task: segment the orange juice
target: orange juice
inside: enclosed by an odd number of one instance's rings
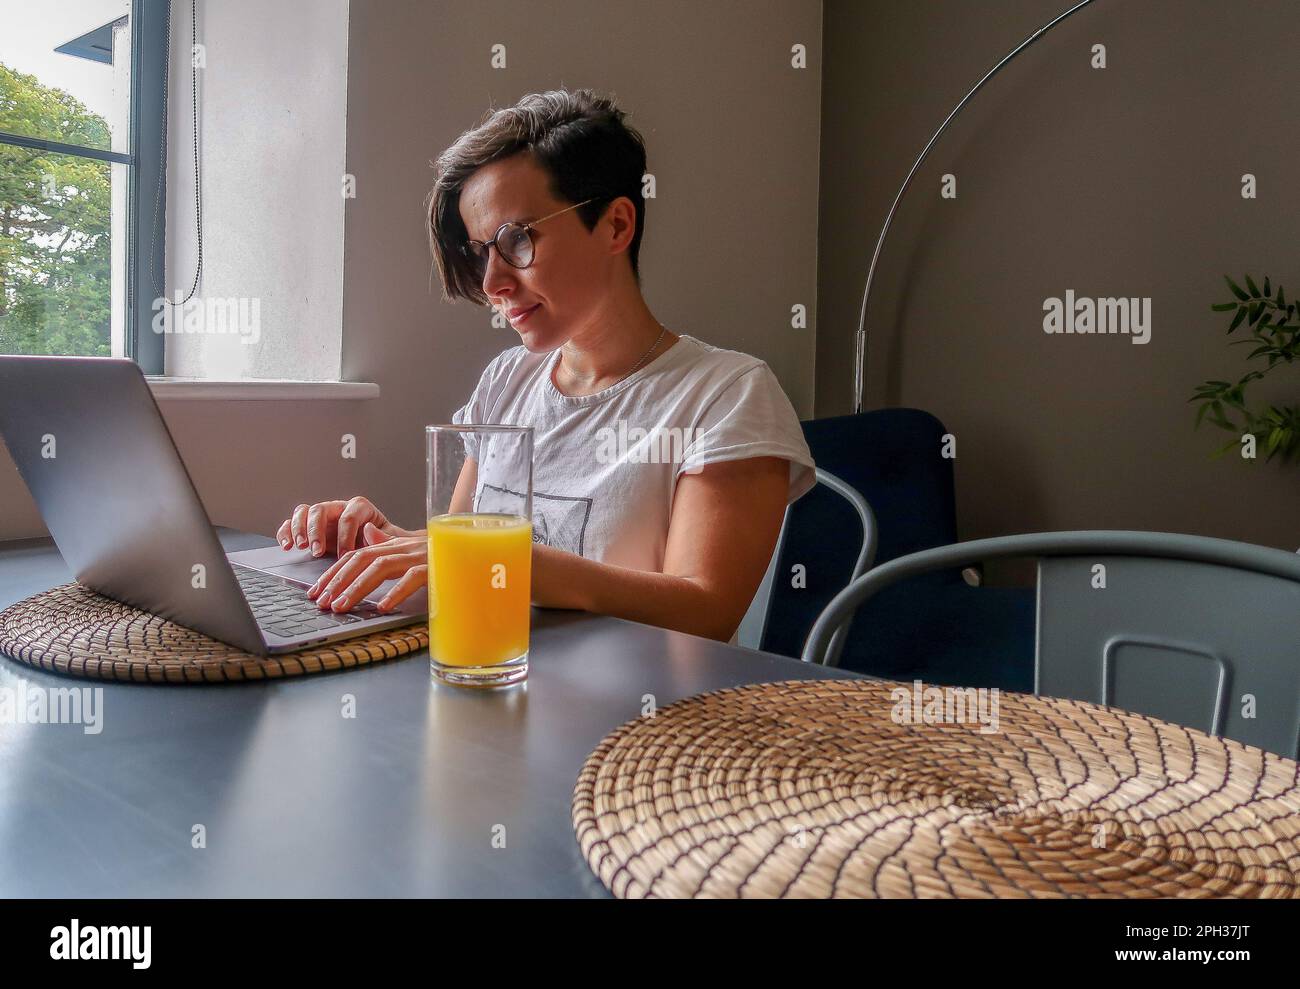
[[[430,655],[438,663],[455,666],[492,666],[522,657],[528,651],[532,533],[530,521],[518,515],[467,513],[436,516],[428,521],[428,597],[430,616]]]

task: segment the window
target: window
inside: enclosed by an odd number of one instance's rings
[[[159,197],[166,0],[68,0],[55,4],[18,0],[0,0],[0,251],[0,353],[133,357],[147,373],[162,373],[162,342],[147,330],[152,313],[136,301],[155,297],[154,282],[162,283],[165,188]]]

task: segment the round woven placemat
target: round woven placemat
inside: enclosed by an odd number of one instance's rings
[[[618,728],[588,757],[574,789],[573,820],[581,850],[603,883],[618,897],[1300,897],[1300,765],[1281,756],[1136,714],[1091,704],[1004,693],[998,697],[998,731],[982,734],[978,724],[905,724],[893,720],[895,684],[861,680],[784,682],[724,690],[689,698]]]
[[[204,683],[275,679],[363,666],[415,652],[428,647],[428,623],[413,624],[319,647],[276,656],[256,656],[175,623],[111,599],[73,582],[27,598],[0,612],[0,654],[30,666],[53,672],[94,679],[158,683]]]

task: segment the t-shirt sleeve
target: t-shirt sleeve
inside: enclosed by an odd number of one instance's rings
[[[494,358],[486,367],[466,403],[452,414],[452,423],[457,425],[468,424],[489,424],[489,395],[496,380],[506,351]],[[478,461],[477,435],[468,432],[464,437],[466,456]]]
[[[765,363],[760,362],[740,374],[709,403],[685,448],[678,476],[696,472],[706,464],[768,456],[789,460],[789,482],[787,503],[792,503],[815,485],[815,466],[796,413],[775,375]]]

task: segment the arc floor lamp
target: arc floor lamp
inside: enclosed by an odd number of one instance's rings
[[[871,289],[884,242],[900,203],[918,170],[939,138],[953,119],[980,89],[1014,58],[1031,45],[1054,26],[1094,1],[1082,0],[1040,28],[996,64],[989,71],[954,108],[928,142],[915,162],[895,197],[877,241],[869,269],[863,296],[855,344],[854,413],[862,412],[866,367],[866,320]]]

